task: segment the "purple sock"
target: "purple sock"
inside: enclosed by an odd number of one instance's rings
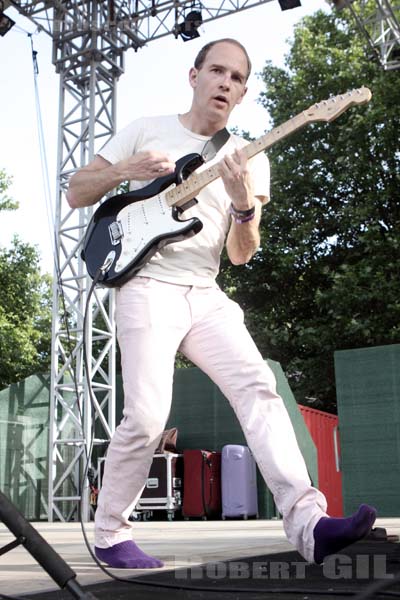
[[[336,553],[345,547],[365,537],[369,533],[376,518],[377,512],[375,508],[367,505],[363,503],[355,514],[347,518],[338,518],[322,517],[318,522],[314,529],[314,538],[315,542],[314,557],[316,563],[321,564],[326,556]]]
[[[101,548],[95,547],[95,553],[97,558],[106,563],[109,567],[120,568],[137,569],[156,568],[163,567],[163,562],[155,558],[144,553],[131,539],[117,544],[107,548]]]

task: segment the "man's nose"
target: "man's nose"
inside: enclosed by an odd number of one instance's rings
[[[227,72],[223,77],[220,85],[225,89],[229,90],[231,81],[230,76]]]

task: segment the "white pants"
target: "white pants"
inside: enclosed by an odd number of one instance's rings
[[[281,397],[277,394],[275,377],[257,349],[244,324],[242,310],[217,287],[203,288],[176,285],[136,276],[117,291],[117,331],[121,353],[125,403],[122,421],[116,430],[109,447],[96,516],[96,546],[105,547],[131,538],[131,525],[128,519],[143,489],[152,461],[153,454],[165,427],[170,412],[175,355],[178,349],[214,381],[231,404],[241,425],[249,447],[282,515],[287,538],[308,561],[313,562],[314,541],[313,530],[319,519],[326,514],[326,501],[321,492],[311,486],[305,463],[298,446],[291,422]]]

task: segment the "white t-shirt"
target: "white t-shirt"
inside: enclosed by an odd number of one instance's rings
[[[153,256],[147,264],[139,271],[138,275],[184,285],[209,286],[213,284],[219,269],[220,257],[231,222],[229,211],[231,200],[225,190],[222,180],[219,178],[204,188],[197,196],[198,204],[185,211],[181,218],[198,217],[204,225],[199,233],[185,240],[169,244]],[[140,151],[148,150],[164,152],[174,161],[190,153],[201,153],[209,137],[196,134],[182,126],[177,115],[155,117],[144,117],[133,122],[123,129],[107,143],[98,153],[101,157],[114,164]],[[255,195],[267,202],[269,198],[269,162],[264,153],[260,153],[248,161],[252,173]],[[197,169],[198,172],[221,160],[226,154],[232,154],[235,149],[245,146],[248,142],[235,135],[231,135],[227,143],[223,146],[214,159]],[[130,190],[142,188],[151,181],[130,181]]]

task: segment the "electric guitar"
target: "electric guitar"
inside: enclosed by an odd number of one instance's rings
[[[104,286],[109,287],[119,286],[134,276],[150,259],[159,250],[169,243],[181,241],[196,234],[202,229],[202,222],[197,218],[181,219],[180,215],[197,201],[195,197],[203,188],[219,177],[217,165],[213,165],[198,173],[194,171],[204,162],[199,154],[188,154],[177,161],[174,173],[157,179],[142,189],[116,195],[103,202],[94,213],[88,225],[83,242],[82,256],[85,261],[89,275]],[[331,122],[352,106],[363,104],[369,101],[372,94],[368,88],[363,87],[315,104],[306,110],[252,142],[244,147],[247,157],[250,158],[308,124],[319,121]]]

